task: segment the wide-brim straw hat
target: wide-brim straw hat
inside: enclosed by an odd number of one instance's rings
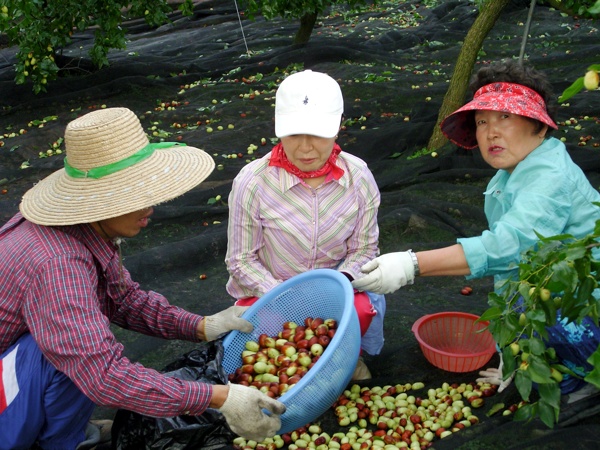
[[[31,222],[42,225],[55,226],[94,222],[138,211],[178,197],[199,184],[213,172],[215,163],[211,156],[200,149],[176,143],[165,143],[151,144],[136,115],[128,108],[108,108],[89,113],[69,123],[65,132],[66,159],[64,167],[39,182],[24,194],[20,207],[21,214]]]
[[[558,128],[556,124],[548,114],[545,101],[536,91],[520,84],[504,82],[496,82],[484,86],[476,91],[472,100],[444,119],[441,124],[441,130],[448,139],[457,145],[468,149],[472,149],[478,146],[476,138],[476,131],[474,115],[474,111],[483,110],[500,111],[515,114],[537,120],[554,129]]]

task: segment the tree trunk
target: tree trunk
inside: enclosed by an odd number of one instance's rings
[[[307,13],[302,16],[300,20],[300,27],[294,39],[294,44],[304,44],[308,42],[312,33],[315,24],[317,19],[318,14],[315,12],[313,13]]]
[[[479,51],[485,39],[500,15],[504,7],[508,4],[510,0],[487,0],[482,6],[479,14],[467,34],[459,54],[449,86],[442,103],[434,130],[427,147],[429,151],[437,150],[447,142],[447,138],[443,134],[439,126],[443,119],[463,105],[475,62]]]

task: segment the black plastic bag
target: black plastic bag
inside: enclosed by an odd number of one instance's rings
[[[215,450],[229,445],[237,435],[230,430],[223,416],[219,411],[209,408],[200,416],[180,416],[169,418],[157,418],[146,416],[126,410],[121,409],[117,411],[112,430],[113,449],[121,450],[131,450],[196,449]],[[165,367],[163,374],[187,381],[197,381],[212,384],[228,384],[227,375],[222,367],[223,351],[222,338],[215,341],[200,344],[198,348],[187,353]]]

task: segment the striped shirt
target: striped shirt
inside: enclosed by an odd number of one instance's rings
[[[0,354],[23,333],[30,332],[48,361],[69,377],[82,392],[98,405],[129,410],[156,417],[170,417],[186,413],[198,415],[206,409],[212,396],[212,387],[202,383],[178,380],[132,362],[123,356],[123,345],[117,342],[109,327],[111,323],[126,329],[161,338],[196,341],[196,328],[202,317],[172,305],[159,293],[142,291],[125,268],[120,269],[118,253],[115,246],[102,240],[89,224],[59,227],[36,226],[17,213],[0,231],[0,316]]]
[[[226,263],[230,276],[227,286],[228,293],[237,299],[256,296],[260,297],[280,283],[296,275],[313,269],[326,268],[336,268],[356,278],[360,273],[360,267],[379,254],[377,214],[380,201],[380,194],[373,176],[364,161],[343,151],[336,162],[345,172],[339,180],[330,179],[316,188],[311,188],[299,178],[278,167],[269,166],[270,153],[244,167],[234,180],[229,200],[228,244]]]

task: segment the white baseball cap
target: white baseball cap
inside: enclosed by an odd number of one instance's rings
[[[299,134],[305,134],[329,138],[336,136],[340,128],[343,109],[343,98],[340,86],[333,78],[326,74],[310,70],[306,70],[291,75],[283,80],[276,93],[275,116],[275,133],[278,138]]]

